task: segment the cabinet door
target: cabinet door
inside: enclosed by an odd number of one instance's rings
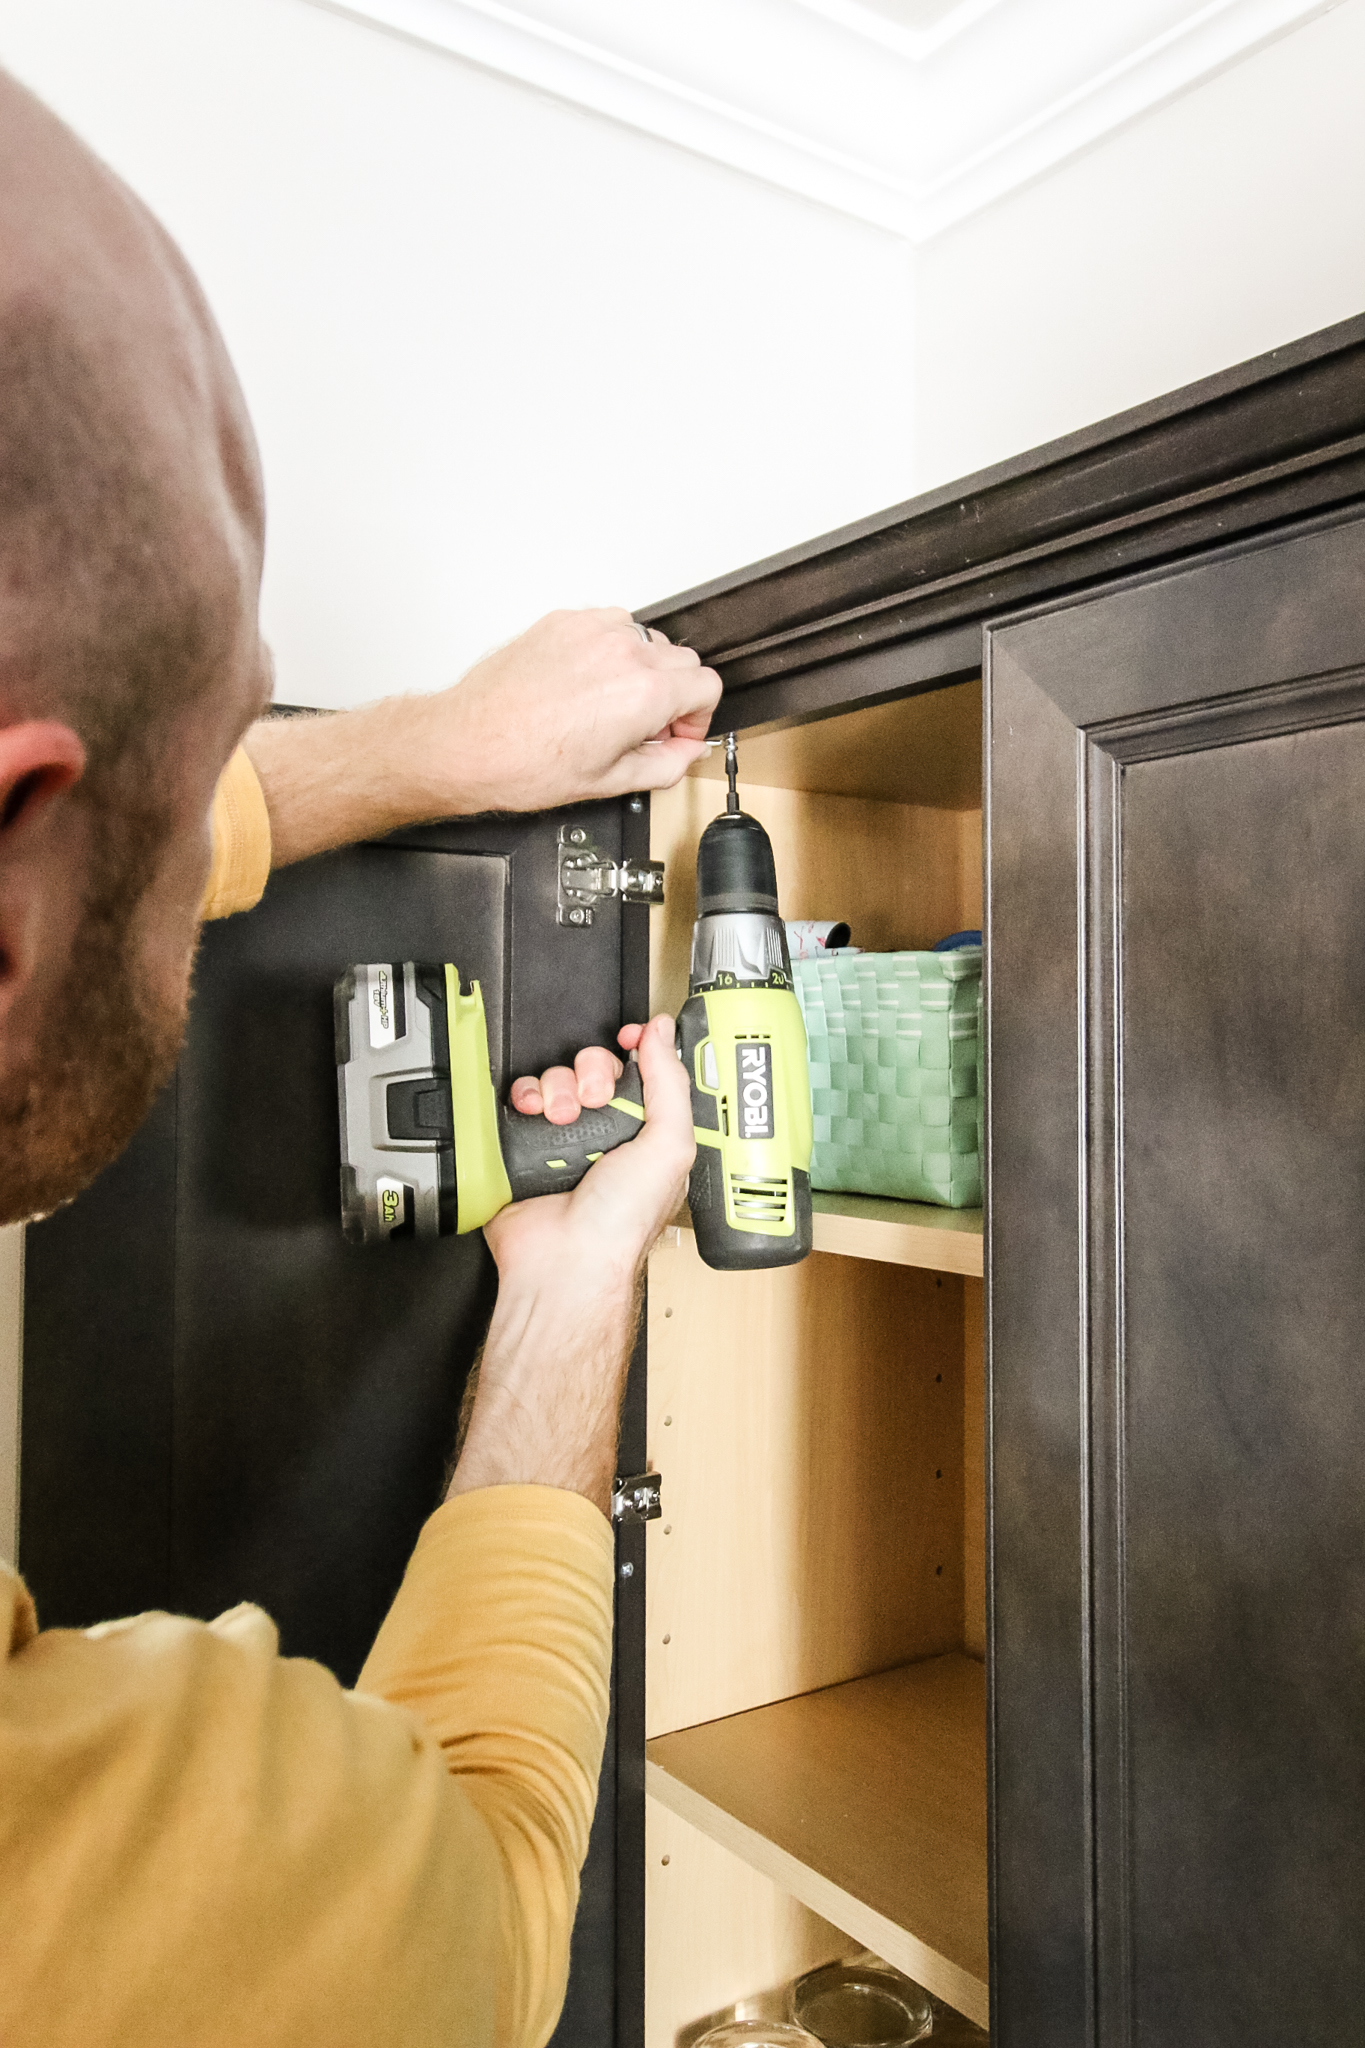
[[[645,1012],[648,912],[600,904],[589,929],[556,924],[557,817],[531,821],[481,820],[414,832],[279,871],[256,911],[205,930],[187,1041],[176,1077],[129,1151],[76,1203],[28,1232],[19,1558],[46,1624],[78,1625],[155,1606],[208,1617],[244,1599],[259,1602],[279,1623],[285,1653],[315,1657],[352,1684],[427,1515],[439,1500],[465,1378],[491,1312],[496,1277],[481,1236],[358,1250],[341,1237],[331,987],[350,961],[449,958],[484,987],[494,1071],[501,1084],[613,1036],[623,1015]],[[622,1681],[577,1933],[570,2001],[557,2040],[597,2048],[611,2036],[615,1997],[618,1825],[625,1854],[627,1925],[637,1919],[643,1814],[616,1810],[615,1741],[642,1749],[642,1671]],[[606,854],[648,853],[647,802],[575,811]],[[635,1413],[644,1389],[635,1390],[621,1454],[641,1457]],[[643,1555],[622,1600],[643,1601]]]
[[[988,833],[995,2029],[1000,2048],[1228,2047],[1275,2033],[1315,2043],[1359,2038],[1365,1986],[1365,1370],[1365,524],[1355,517],[1283,534],[991,632],[987,683]]]

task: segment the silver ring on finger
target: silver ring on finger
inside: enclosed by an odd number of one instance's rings
[[[634,630],[645,645],[652,645],[652,635],[650,629],[637,621],[632,620],[631,623]]]

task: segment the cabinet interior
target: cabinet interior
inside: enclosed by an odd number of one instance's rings
[[[868,1946],[982,2025],[986,2023],[984,1400],[980,1213],[832,1194],[817,1197],[816,1250],[800,1267],[726,1276],[703,1267],[683,1217],[652,1256],[649,1296],[649,1463],[663,1474],[663,1517],[647,1529],[647,1712],[646,2033],[648,2048],[685,2048],[733,2003],[770,1994],[805,1967]],[[919,947],[981,922],[980,685],[969,684],[741,741],[741,800],[772,836],[786,917],[847,919],[864,950]],[[667,863],[666,905],[652,920],[652,1008],[677,1010],[685,993],[698,835],[719,807],[724,775],[718,752],[652,804],[652,852]]]

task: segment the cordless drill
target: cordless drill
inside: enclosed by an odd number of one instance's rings
[[[365,1245],[405,1236],[426,1239],[476,1230],[511,1201],[573,1188],[596,1159],[638,1134],[645,1114],[638,1065],[631,1059],[610,1103],[561,1126],[499,1103],[490,1070],[485,1011],[478,981],[464,991],[455,965],[396,962],[352,966],[334,990],[341,1139],[342,1221],[347,1238]],[[728,805],[703,833],[697,858],[697,901],[688,996],[677,1021],[677,1048],[689,1074],[696,1150],[688,1202],[701,1258],[719,1270],[751,1270],[797,1263],[811,1250],[811,1103],[804,1024],[793,987],[784,925],[779,917],[773,852],[765,829],[739,808],[734,734],[727,738]]]

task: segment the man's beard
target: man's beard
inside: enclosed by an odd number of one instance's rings
[[[169,999],[154,988],[138,958],[138,903],[155,874],[168,837],[165,819],[149,811],[133,818],[99,815],[91,885],[61,988],[41,1024],[36,1049],[24,1067],[0,1080],[0,1223],[35,1219],[72,1200],[123,1150],[175,1068],[185,1027],[185,1001]]]

